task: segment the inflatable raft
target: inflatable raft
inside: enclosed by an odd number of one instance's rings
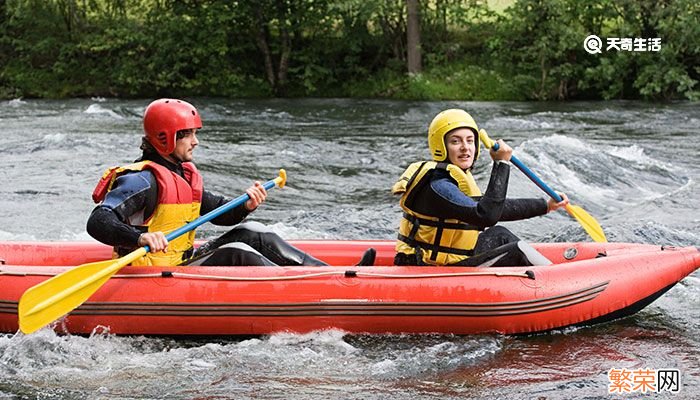
[[[637,244],[607,243],[561,243],[532,245],[555,263],[549,266],[482,268],[458,267],[392,267],[394,241],[332,241],[310,240],[293,244],[333,265],[322,267],[126,267],[108,281],[86,302],[53,325],[55,331],[88,335],[96,329],[105,329],[114,334],[173,335],[257,335],[284,331],[300,333],[332,328],[354,333],[390,334],[409,333],[438,333],[471,334],[490,333],[521,334],[602,322],[630,315],[640,310],[700,267],[700,252],[694,247],[679,248]],[[0,332],[13,333],[18,330],[17,303],[25,290],[73,266],[111,258],[111,248],[92,242],[39,243],[35,242],[3,242],[0,249]],[[369,246],[377,250],[376,267],[351,267]]]

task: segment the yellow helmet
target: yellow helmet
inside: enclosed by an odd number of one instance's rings
[[[478,134],[479,130],[475,121],[468,113],[460,109],[449,109],[443,111],[436,115],[430,124],[428,132],[428,142],[430,151],[432,156],[435,161],[445,161],[448,155],[445,143],[445,136],[451,131],[458,128],[465,127],[474,131],[475,139],[475,152],[474,161],[478,160],[480,146]]]

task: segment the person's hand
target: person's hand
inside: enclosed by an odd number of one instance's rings
[[[512,148],[501,139],[500,139],[495,142],[498,143],[499,147],[498,151],[495,151],[492,146],[490,153],[491,158],[495,161],[497,160],[508,161],[510,160],[513,152]]]
[[[255,181],[254,185],[245,190],[248,195],[249,195],[250,199],[245,203],[245,207],[248,211],[252,211],[256,209],[260,204],[264,202],[267,196],[266,190],[264,187],[259,181]]]
[[[141,247],[145,246],[149,246],[149,250],[153,253],[167,250],[168,242],[163,232],[158,231],[156,232],[149,232],[141,234],[138,240],[138,246]]]
[[[558,193],[562,199],[562,201],[560,202],[556,202],[553,198],[549,198],[547,202],[548,209],[547,211],[548,213],[558,209],[561,208],[565,207],[569,204],[569,200],[567,195],[563,193]]]

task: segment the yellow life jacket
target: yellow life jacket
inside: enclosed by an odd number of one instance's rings
[[[452,178],[456,181],[461,192],[468,196],[481,196],[481,192],[470,172],[463,170],[451,163],[430,161],[412,163],[392,188],[392,193],[401,195],[400,205],[404,212],[400,223],[396,251],[405,255],[415,257],[417,252],[420,256],[420,261],[425,264],[436,265],[448,265],[457,263],[472,255],[479,234],[480,228],[456,219],[443,219],[419,213],[412,209],[413,197],[420,194],[420,190],[430,181],[431,171],[438,169],[446,170]]]
[[[143,161],[129,165],[107,169],[98,183],[93,193],[93,200],[97,203],[101,202],[112,187],[118,176],[127,173],[149,169],[154,174],[158,187],[158,198],[156,207],[152,215],[146,221],[130,220],[125,222],[149,232],[161,231],[167,234],[194,220],[199,217],[203,190],[202,178],[192,162],[181,163],[185,178],[154,162],[148,161]],[[143,266],[160,266],[177,265],[182,263],[184,253],[192,250],[195,238],[195,231],[193,230],[169,242],[167,251],[155,253],[150,252],[142,258],[133,262],[132,265]],[[113,257],[118,257],[117,248]]]

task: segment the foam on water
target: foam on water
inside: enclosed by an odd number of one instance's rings
[[[532,168],[549,186],[566,192],[572,200],[595,205],[606,204],[605,209],[609,211],[655,201],[672,196],[689,188],[693,182],[682,165],[676,165],[648,156],[644,148],[635,144],[628,146],[601,146],[582,139],[556,135],[527,140],[517,147],[515,152],[524,163]],[[605,171],[616,171],[610,175]]]
[[[501,137],[498,135],[494,136],[497,131],[502,131],[506,129],[520,131],[527,131],[545,129],[553,129],[556,125],[551,122],[541,120],[537,121],[530,119],[515,117],[499,117],[486,121],[485,126],[487,126],[495,132],[489,135],[495,140]]]
[[[33,234],[24,233],[8,232],[0,229],[0,241],[36,241],[41,240],[37,236]]]
[[[486,337],[458,338],[447,336],[346,337],[343,332],[335,330],[314,332],[302,335],[282,333],[258,339],[216,342],[188,342],[138,337],[116,337],[103,332],[94,334],[90,337],[58,336],[47,328],[30,335],[0,335],[0,376],[10,379],[30,391],[48,387],[61,383],[61,390],[89,395],[96,394],[118,396],[155,397],[170,396],[181,397],[191,393],[211,394],[231,390],[242,390],[244,394],[254,389],[250,386],[263,380],[267,385],[292,385],[298,389],[298,382],[309,382],[311,391],[318,390],[318,386],[343,390],[360,381],[364,385],[397,379],[422,380],[429,374],[471,365],[498,352],[501,346],[498,339]],[[192,389],[194,381],[199,382],[199,389]],[[387,341],[395,347],[386,347]],[[167,384],[161,379],[168,376]]]
[[[43,139],[44,142],[50,144],[55,144],[60,143],[65,141],[66,137],[66,135],[61,133],[57,133],[53,134],[49,134],[44,136]]]
[[[87,233],[88,232],[84,230],[79,232],[65,231],[61,233],[61,240],[70,241],[94,241],[94,239]]]
[[[559,134],[554,134],[548,136],[533,138],[528,140],[517,147],[519,150],[527,151],[529,145],[544,147],[560,150],[564,149],[569,150],[574,150],[582,152],[581,157],[589,153],[594,153],[594,147],[590,144],[581,139]]]
[[[636,145],[622,147],[610,146],[607,150],[609,154],[613,155],[628,161],[648,163],[652,160],[644,153],[644,149],[635,144]]]
[[[14,99],[7,101],[7,105],[11,107],[19,107],[27,105],[27,102],[23,100],[21,99],[23,98],[17,98],[15,99]]]
[[[300,228],[296,226],[288,225],[282,222],[277,222],[270,225],[269,226],[272,230],[283,238],[288,240],[299,239],[311,239],[315,238],[324,239],[332,239],[331,235],[323,231],[306,227]]]
[[[104,114],[114,118],[120,119],[124,118],[122,116],[113,111],[114,110],[104,108],[99,104],[91,104],[84,112],[84,113],[89,114]]]
[[[614,197],[616,193],[614,189],[603,186],[595,182],[587,175],[589,168],[582,168],[576,160],[594,157],[599,153],[590,145],[579,139],[569,137],[562,135],[553,135],[549,137],[532,139],[524,142],[515,149],[514,154],[549,186],[568,194],[570,198],[583,198],[590,202],[599,203],[603,200]]]

